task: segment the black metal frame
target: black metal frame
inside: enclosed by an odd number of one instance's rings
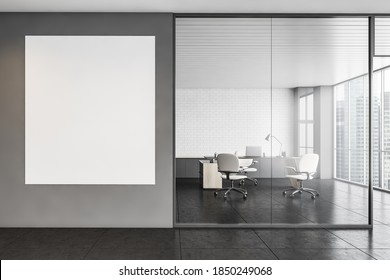
[[[375,55],[375,17],[389,17],[390,14],[384,13],[367,14],[361,13],[339,13],[333,14],[327,13],[323,14],[319,13],[304,13],[300,14],[292,13],[268,13],[264,14],[248,13],[178,13],[173,15],[173,25],[174,36],[173,49],[174,53],[173,58],[174,96],[173,129],[174,133],[173,138],[173,174],[174,182],[173,197],[174,201],[173,222],[174,227],[179,228],[335,228],[358,229],[373,229],[373,190],[372,177],[373,173],[372,162],[373,147],[372,138],[372,100],[373,58]],[[358,224],[271,224],[214,224],[196,223],[186,224],[177,222],[176,183],[176,145],[175,141],[176,133],[175,121],[176,117],[176,106],[175,102],[176,92],[176,40],[176,18],[270,18],[272,21],[272,18],[340,18],[338,17],[357,18],[368,18],[368,60],[369,98],[369,162],[368,209],[368,224]]]

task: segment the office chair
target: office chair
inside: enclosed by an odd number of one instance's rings
[[[244,159],[239,159],[240,171],[240,173],[243,173],[246,177],[246,178],[240,181],[240,185],[243,185],[246,179],[247,180],[251,181],[255,184],[253,185],[257,185],[258,183],[257,179],[255,178],[248,177],[248,171],[249,173],[253,172],[257,172],[257,168],[251,166],[257,163],[257,161],[252,160],[254,159],[246,158],[242,158]]]
[[[239,161],[238,157],[233,154],[219,154],[217,157],[217,162],[218,170],[222,175],[222,179],[230,180],[231,184],[229,188],[223,188],[215,191],[214,195],[217,196],[219,191],[225,191],[224,196],[225,200],[227,196],[231,191],[235,191],[243,194],[243,198],[246,199],[247,195],[247,191],[245,189],[238,187],[234,187],[234,181],[240,181],[246,178],[246,175],[238,174],[240,171]]]
[[[295,194],[298,193],[306,192],[311,194],[313,199],[319,196],[319,192],[313,189],[303,187],[303,182],[306,181],[312,180],[317,171],[317,167],[319,159],[318,154],[306,154],[301,157],[298,166],[298,171],[293,167],[286,166],[286,172],[293,174],[287,174],[286,177],[288,178],[297,180],[297,187],[292,187],[283,191],[283,195],[285,195],[292,190],[290,197],[294,197]]]

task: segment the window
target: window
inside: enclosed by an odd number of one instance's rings
[[[314,124],[313,119],[313,93],[300,97],[299,102],[299,156],[310,153],[313,153],[313,128]]]
[[[368,79],[366,75],[352,80],[339,84],[334,87],[335,117],[335,177],[353,182],[368,185],[368,138],[369,133],[368,118]]]
[[[381,113],[379,118],[378,133],[376,133],[378,139],[375,140],[374,141],[374,145],[377,141],[377,147],[374,146],[374,155],[376,154],[380,157],[378,158],[380,167],[378,174],[378,186],[385,189],[390,189],[390,68],[388,68],[379,72],[377,79],[373,80],[377,83],[373,85],[375,90],[375,96],[378,101],[376,102],[378,107],[377,111]],[[375,133],[373,138],[375,139]],[[375,157],[374,159],[374,165],[375,163]]]

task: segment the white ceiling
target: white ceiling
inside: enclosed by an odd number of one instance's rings
[[[0,11],[7,12],[15,12],[19,11],[28,12],[164,12],[187,13],[390,13],[390,1],[386,0],[279,0],[175,0],[0,0]]]
[[[250,18],[178,18],[176,28],[176,82],[178,88],[271,88],[281,88],[310,87],[322,85],[332,85],[363,74],[368,73],[368,18],[276,18],[272,19],[262,18],[258,19]],[[376,60],[376,67],[382,67],[389,64],[388,59]]]

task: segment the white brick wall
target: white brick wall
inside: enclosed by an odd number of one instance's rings
[[[176,157],[195,157],[217,153],[227,152],[232,153],[238,150],[245,150],[246,145],[260,145],[267,156],[271,156],[271,144],[264,139],[271,131],[271,113],[273,116],[272,121],[273,135],[283,143],[283,149],[288,155],[292,155],[294,134],[293,126],[294,120],[294,94],[292,89],[272,89],[272,107],[271,103],[271,89],[176,89]],[[274,140],[273,145],[273,155],[279,155],[279,144]]]

